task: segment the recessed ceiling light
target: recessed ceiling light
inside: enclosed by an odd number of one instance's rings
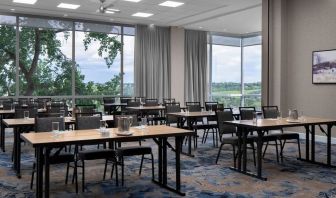
[[[199,29],[203,29],[204,28],[200,26]]]
[[[15,11],[15,9],[10,9],[10,11]]]
[[[105,10],[108,10],[106,11],[116,12],[120,12],[120,10],[111,8],[109,8]]]
[[[136,2],[140,2],[142,0],[125,0],[123,1]]]
[[[67,17],[68,17],[68,14],[65,14],[62,16]]]
[[[148,13],[138,12],[134,14],[131,16],[140,17],[149,17],[153,15],[154,14]]]
[[[65,3],[61,3],[56,7],[60,8],[71,9],[76,9],[80,7],[80,5],[72,4]]]
[[[159,6],[173,7],[178,7],[184,4],[185,3],[180,2],[170,1],[166,1],[164,2],[158,5],[161,5]]]
[[[34,4],[38,1],[36,0],[13,0],[13,3],[17,3],[30,4]]]
[[[104,12],[107,14],[114,14],[116,12],[107,10]]]

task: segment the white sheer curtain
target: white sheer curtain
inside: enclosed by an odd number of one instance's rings
[[[135,96],[144,96],[148,98],[157,98],[160,100],[165,97],[170,97],[170,86],[171,82],[170,73],[171,66],[170,61],[170,29],[167,27],[152,27],[141,25],[136,25],[135,48]]]
[[[190,30],[186,30],[185,33],[185,81],[184,86],[185,92],[185,101],[198,101],[202,104],[207,100],[208,96],[208,84],[207,80],[208,76],[207,63],[207,32],[201,31]]]

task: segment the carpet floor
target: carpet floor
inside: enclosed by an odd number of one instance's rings
[[[199,139],[198,148],[194,151],[195,157],[181,156],[182,191],[186,192],[186,197],[275,197],[336,197],[336,169],[322,167],[297,160],[298,153],[296,144],[287,144],[284,153],[285,157],[283,162],[277,164],[274,146],[270,146],[263,161],[263,175],[269,179],[264,181],[240,174],[229,169],[233,164],[231,146],[224,146],[218,164],[214,163],[219,148],[214,148],[210,136],[205,144],[201,144]],[[66,165],[51,165],[50,196],[62,198],[75,197],[151,197],[155,198],[162,197],[181,197],[160,187],[151,182],[151,167],[150,160],[145,160],[142,175],[138,174],[140,162],[140,157],[127,157],[125,161],[125,187],[115,186],[115,178],[103,180],[104,160],[89,161],[86,165],[86,193],[75,194],[75,184],[64,184]],[[31,146],[22,144],[22,178],[18,180],[12,168],[11,155],[13,138],[12,133],[6,132],[6,152],[0,154],[0,197],[35,197],[34,190],[30,190],[30,183],[32,167],[34,160],[34,152]],[[168,149],[168,168],[169,182],[173,183],[175,174],[174,165],[174,152]],[[319,142],[316,146],[316,155],[317,161],[326,161],[326,145]],[[142,144],[152,146],[157,163],[157,146],[153,141],[147,140]],[[248,151],[248,169],[254,171],[252,151]],[[333,144],[332,151],[332,162],[336,165],[336,154]],[[305,143],[301,140],[301,155],[305,156]],[[81,181],[81,170],[79,170],[78,180]],[[108,168],[108,176],[112,168]],[[72,169],[70,169],[70,177],[72,174]],[[82,187],[79,182],[79,189]]]

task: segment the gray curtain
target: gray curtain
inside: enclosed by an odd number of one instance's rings
[[[136,25],[135,48],[135,96],[144,96],[148,98],[158,98],[159,100],[170,97],[170,83],[171,85],[170,72],[171,67],[170,60],[170,29],[167,27],[152,27],[141,25]]]
[[[198,101],[202,104],[207,100],[208,96],[208,90],[207,79],[208,75],[207,64],[207,32],[201,31],[190,30],[186,30],[185,33],[185,81],[184,85],[185,95],[185,101]]]

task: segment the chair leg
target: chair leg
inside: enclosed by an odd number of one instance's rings
[[[217,164],[221,151],[222,148],[224,144],[221,144],[218,152],[216,160],[216,164]]]
[[[297,138],[298,149],[299,155],[299,159],[301,159],[301,153],[300,144],[300,140],[301,139]]]
[[[236,155],[235,146],[236,145],[232,144],[233,152],[234,164],[234,168],[236,168],[236,158],[237,160]]]
[[[144,155],[142,155],[141,160],[139,172],[139,175],[141,175],[142,167],[143,165]]]
[[[119,186],[118,179],[118,165],[117,160],[115,164],[116,172],[116,186]],[[113,172],[112,171],[112,173],[113,173]]]
[[[112,162],[112,168],[110,177],[112,180],[114,170],[114,166],[117,166],[117,163],[115,162],[116,163]]]
[[[84,192],[85,178],[85,163],[83,159],[82,161],[82,192]]]
[[[68,180],[69,170],[70,164],[68,161],[67,165],[66,174],[65,184],[68,184]]]
[[[151,157],[152,171],[152,180],[156,179],[155,178],[155,174],[154,176],[155,172],[154,168],[155,170],[154,165],[154,158],[153,153],[151,153]]]
[[[36,165],[34,162],[33,167],[33,169],[31,178],[30,189],[33,189],[34,176],[35,172]]]
[[[277,141],[275,141],[276,151],[277,162],[279,163],[279,158],[278,145]]]
[[[266,152],[269,142],[267,142],[264,150],[262,158],[263,157],[264,158]]]
[[[121,161],[122,165],[121,163],[122,173],[122,186],[124,186],[124,161],[122,156],[122,163]]]
[[[256,162],[255,151],[254,143],[252,141],[251,145],[253,154],[254,166],[256,166]]]
[[[108,159],[106,159],[105,162],[104,169],[103,180],[105,180],[107,168]]]

